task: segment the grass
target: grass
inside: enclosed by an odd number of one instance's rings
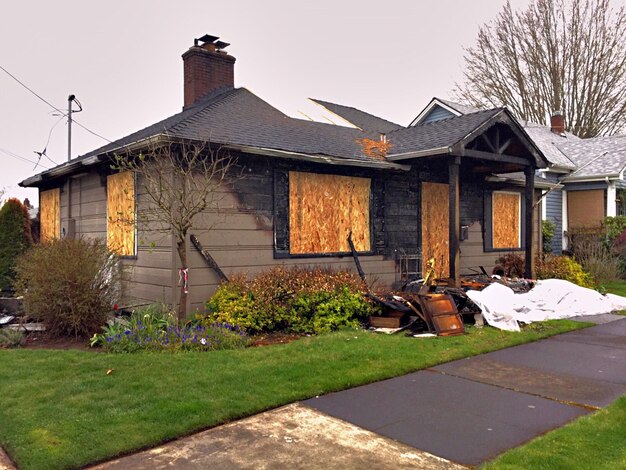
[[[626,296],[626,280],[616,280],[615,281],[611,281],[603,284],[603,286],[607,291],[620,296]]]
[[[21,469],[58,468],[74,468],[161,443],[179,436],[302,399],[408,373],[444,362],[524,343],[586,326],[579,323],[562,320],[530,325],[518,334],[487,328],[468,328],[468,335],[415,340],[399,336],[385,336],[355,330],[301,339],[289,344],[239,350],[176,354],[148,353],[121,355],[75,351],[47,350],[0,350],[0,442]]]
[[[626,469],[626,396],[622,396],[611,405],[593,414],[582,417],[572,423],[541,436],[524,445],[506,452],[494,460],[482,466],[482,470],[496,470],[538,468],[543,469],[579,469],[584,470],[592,468],[613,469]],[[626,297],[626,281],[618,280],[604,285],[609,292]]]
[[[526,444],[503,454],[495,460],[481,467],[482,470],[528,469],[566,469],[570,470],[605,469],[626,469],[626,396],[620,398],[607,408],[580,418],[571,424],[553,431]]]

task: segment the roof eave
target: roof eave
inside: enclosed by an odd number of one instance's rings
[[[408,171],[412,168],[408,165],[397,164],[389,161],[367,160],[321,155],[316,155],[270,148],[233,144],[226,144],[223,146],[230,149],[252,154],[266,156],[319,163],[341,166],[351,166],[387,170]]]
[[[449,154],[451,151],[451,147],[439,147],[437,148],[427,149],[423,150],[393,154],[386,157],[389,162],[398,161],[416,158],[425,157],[444,154]]]
[[[578,176],[566,177],[561,180],[562,183],[583,182],[593,182],[611,180],[620,180],[621,171],[620,173],[611,173],[595,175],[584,175]]]

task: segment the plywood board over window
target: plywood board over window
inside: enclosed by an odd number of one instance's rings
[[[430,259],[434,259],[435,265],[435,275],[438,277],[449,277],[449,187],[447,184],[422,182],[422,272],[427,273],[427,264]]]
[[[366,252],[371,250],[370,229],[370,199],[371,179],[365,178],[291,171],[289,175],[289,208],[290,254],[318,254],[346,252],[350,251],[347,239],[350,232],[357,251]]]
[[[122,256],[131,256],[135,255],[135,229],[136,225],[135,200],[135,181],[133,172],[128,171],[110,175],[107,178],[107,243],[110,250],[115,252]]]
[[[492,231],[493,237],[492,245],[494,249],[521,248],[521,194],[513,192],[504,192],[496,191],[492,193]]]
[[[41,191],[40,196],[40,207],[41,241],[44,242],[50,241],[59,237],[60,231],[60,188],[56,188],[51,190]]]
[[[570,228],[597,227],[601,225],[604,219],[605,211],[605,190],[601,189],[595,190],[567,191],[568,224]]]

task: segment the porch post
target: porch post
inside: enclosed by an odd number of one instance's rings
[[[460,219],[459,196],[459,179],[460,157],[455,157],[449,161],[449,257],[449,285],[452,287],[460,287]]]
[[[524,276],[529,279],[533,277],[535,272],[535,259],[534,261],[535,252],[533,242],[534,229],[533,225],[534,217],[533,213],[534,199],[534,170],[533,166],[528,166],[524,168],[525,180],[525,234],[524,238],[525,248],[525,271]]]

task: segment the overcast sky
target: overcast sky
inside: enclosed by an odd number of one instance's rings
[[[353,106],[406,126],[433,96],[447,98],[455,82],[461,79],[463,48],[473,44],[480,25],[493,19],[506,0],[340,1],[317,0],[304,2],[237,0],[219,1],[110,0],[105,2],[26,0],[5,5],[0,33],[0,65],[57,108],[66,110],[68,94],[74,93],[85,109],[74,118],[92,131],[112,141],[182,110],[183,99],[181,54],[193,44],[193,39],[209,33],[232,45],[226,50],[238,59],[235,65],[235,86],[244,86],[279,109],[307,97]],[[50,136],[46,154],[58,164],[67,160],[67,129],[66,120],[0,69],[0,189],[6,189],[6,196],[29,197],[36,205],[37,191],[18,188],[18,182],[55,164],[45,156],[35,170],[36,151],[43,151]],[[74,124],[71,156],[78,156],[107,143]],[[529,0],[511,0],[515,9],[526,5]]]

